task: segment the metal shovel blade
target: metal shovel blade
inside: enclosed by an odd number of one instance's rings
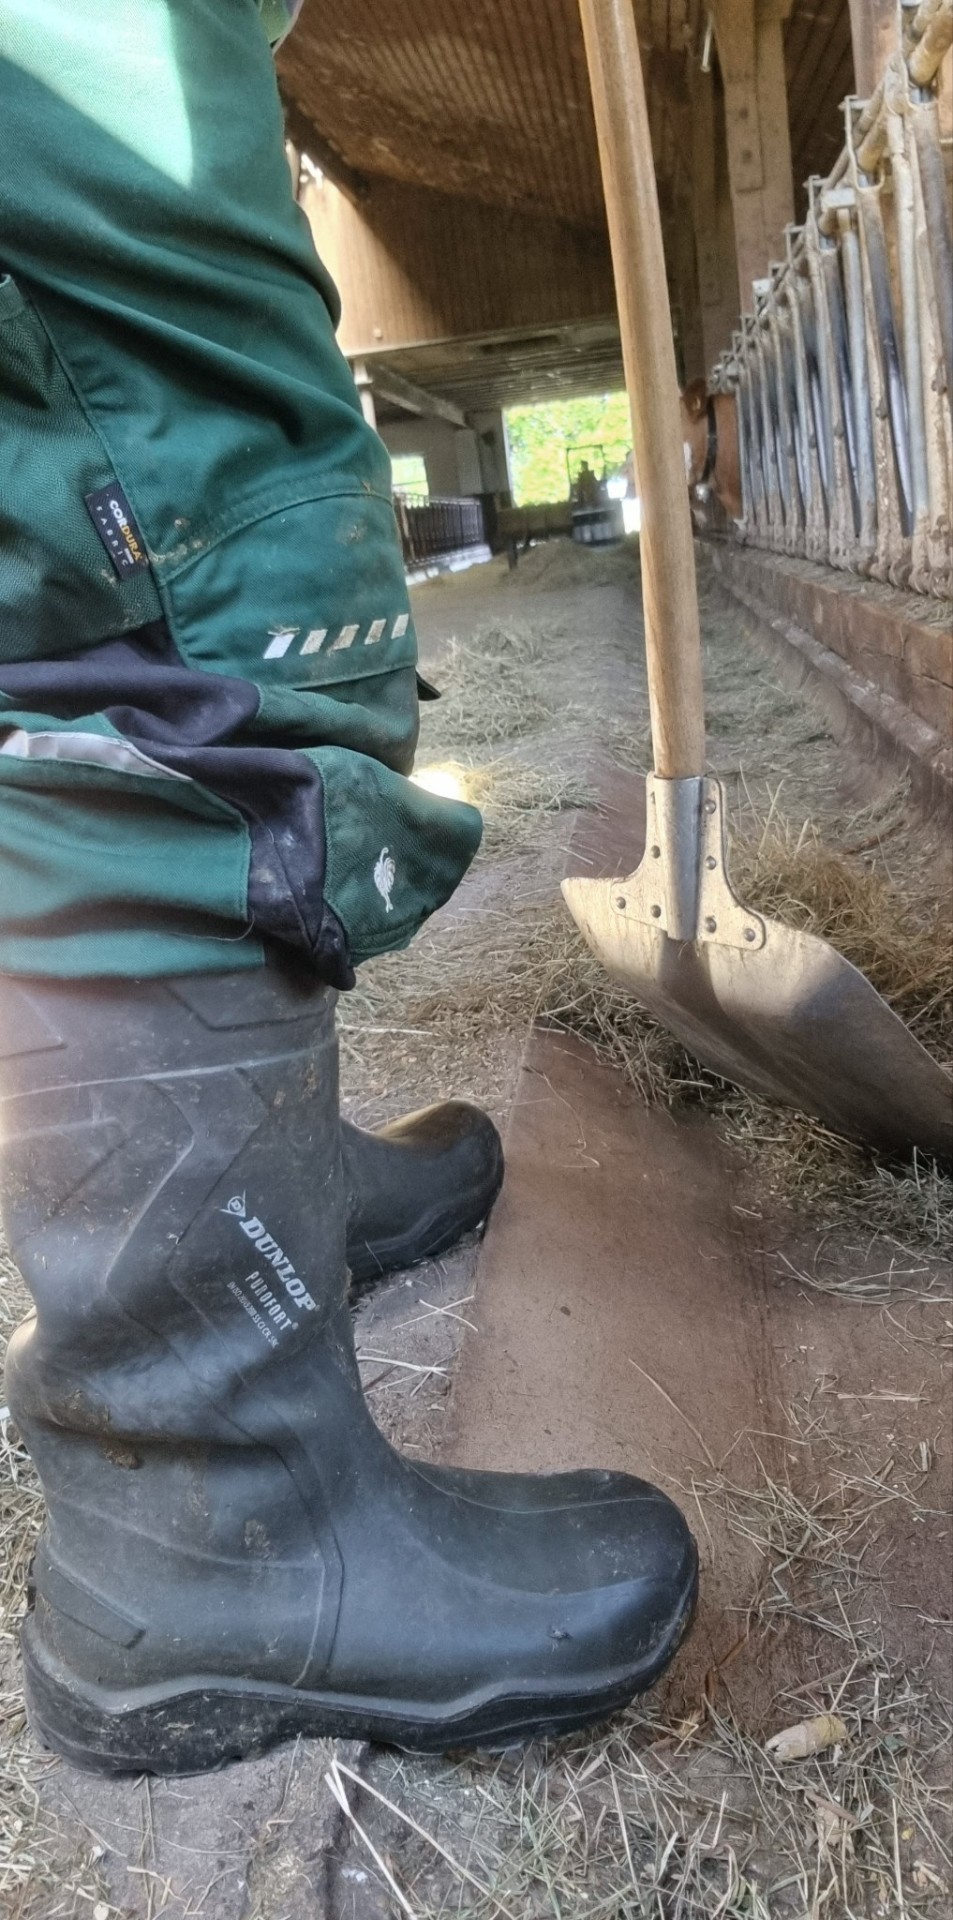
[[[953,1159],[953,1081],[919,1043],[861,972],[823,939],[749,911],[735,898],[726,874],[722,792],[716,780],[658,781],[651,775],[647,783],[648,840],[645,858],[635,874],[619,880],[567,879],[562,893],[581,931],[606,968],[704,1064],[730,1081],[818,1116],[833,1130],[886,1152],[918,1150],[945,1163]],[[697,789],[702,816],[698,835],[691,825],[697,803],[689,789]]]

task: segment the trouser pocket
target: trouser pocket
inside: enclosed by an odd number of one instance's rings
[[[145,551],[137,537],[133,510],[119,486],[106,446],[87,416],[36,308],[13,279],[0,276],[0,659],[13,660],[52,654],[121,634],[158,616],[160,603]]]

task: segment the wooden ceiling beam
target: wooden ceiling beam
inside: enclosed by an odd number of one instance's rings
[[[380,360],[366,359],[363,363],[370,386],[375,395],[406,412],[416,416],[437,418],[456,428],[467,428],[468,420],[462,410],[449,401],[422,388]]]

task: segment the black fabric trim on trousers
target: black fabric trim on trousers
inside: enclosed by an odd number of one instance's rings
[[[325,900],[326,846],[323,783],[318,769],[301,753],[239,740],[257,716],[260,698],[258,688],[240,678],[195,671],[182,663],[164,621],[156,621],[127,636],[102,643],[79,654],[0,666],[0,689],[19,709],[66,721],[101,713],[127,742],[173,772],[186,776],[236,809],[247,825],[251,844],[248,884],[248,914],[256,931],[306,954],[323,982],[344,991],[356,983],[343,926]]]

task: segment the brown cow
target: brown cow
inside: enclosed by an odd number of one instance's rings
[[[730,518],[737,519],[742,516],[742,505],[736,403],[733,394],[719,393],[710,394],[705,379],[695,379],[681,393],[681,414],[687,479],[690,487],[708,485]]]

